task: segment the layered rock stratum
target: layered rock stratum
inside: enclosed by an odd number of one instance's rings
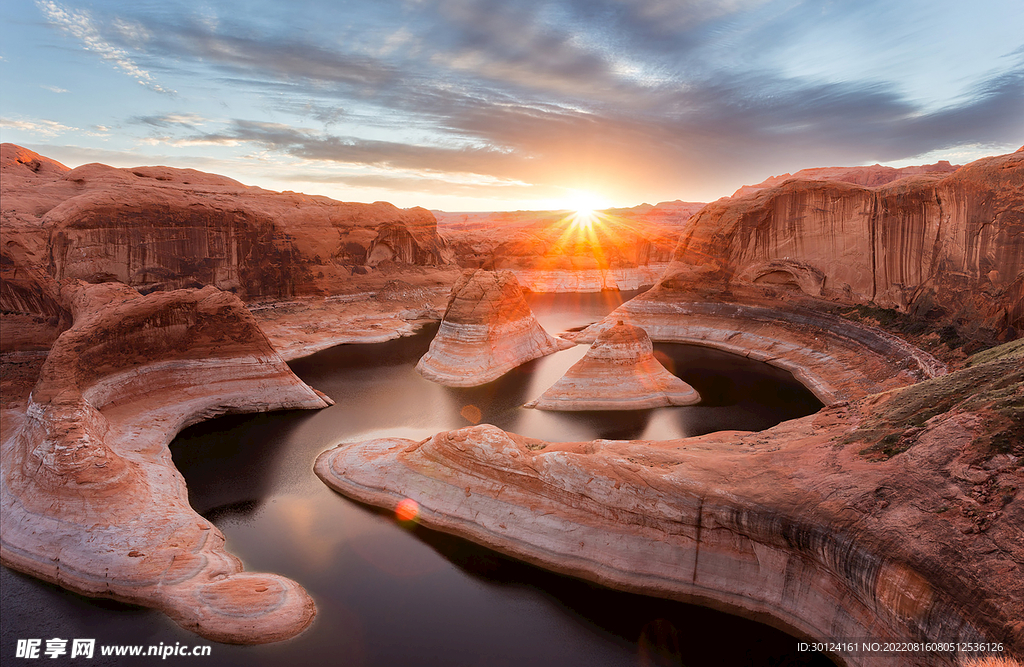
[[[358,204],[290,192],[280,193],[247,186],[225,177],[189,169],[146,167],[119,169],[100,164],[89,164],[73,169],[17,145],[0,145],[3,246],[0,250],[0,312],[0,348],[4,353],[46,350],[71,321],[54,296],[62,279],[125,283],[144,293],[208,285],[235,293],[247,303],[276,346],[289,358],[348,341],[394,338],[440,318],[450,287],[459,275],[450,247],[438,234],[434,215],[422,208],[399,209],[388,203]]]
[[[452,289],[451,296],[439,328],[427,352],[417,364],[416,370],[429,380],[451,387],[470,387],[489,383],[527,361],[571,347],[575,344],[546,334],[523,297],[522,290],[513,274],[507,271],[468,270],[464,273]]]
[[[655,358],[651,339],[644,330],[621,321],[601,332],[582,359],[575,364],[551,387],[538,398],[528,403],[523,407],[557,411],[630,410],[689,405],[700,402],[700,396],[693,388],[671,373]]]
[[[765,300],[781,302],[808,296],[846,304],[870,304],[953,326],[964,335],[979,336],[990,343],[1015,339],[1024,325],[1024,151],[980,159],[945,175],[912,175],[873,187],[837,181],[790,179],[748,195],[712,202],[689,221],[661,284],[672,292],[703,296],[756,285],[767,291]]]
[[[18,232],[17,246],[7,251],[21,265],[45,266],[54,279],[76,278],[91,282],[119,281],[144,292],[207,285],[234,292],[246,300],[341,293],[356,268],[362,270],[396,262],[419,266],[443,266],[451,262],[451,253],[437,233],[435,216],[423,208],[403,210],[385,202],[357,204],[291,192],[278,193],[244,185],[229,178],[194,170],[165,167],[115,168],[95,163],[69,169],[19,146],[2,145],[4,221],[8,234]]]
[[[999,643],[1004,656],[1024,657],[1024,504],[1020,496],[1024,433],[1024,346],[1010,344],[969,368],[909,387],[827,407],[818,413],[758,433],[726,432],[663,442],[598,440],[586,443],[551,443],[510,434],[487,424],[441,433],[421,442],[389,437],[339,446],[320,455],[314,469],[328,485],[353,499],[391,509],[411,498],[423,525],[457,535],[543,567],[621,589],[709,605],[768,622],[805,637],[903,642]],[[886,653],[885,665],[958,665],[957,650]],[[878,655],[837,647],[831,655],[850,666],[882,664]]]
[[[313,601],[297,583],[278,575],[244,572],[241,562],[225,550],[223,533],[191,509],[184,481],[172,464],[168,444],[182,427],[227,412],[326,407],[331,401],[300,381],[282,361],[238,297],[211,287],[142,294],[121,283],[91,284],[65,280],[56,298],[74,321],[55,341],[25,406],[3,411],[0,487],[0,556],[5,565],[86,595],[109,598],[159,609],[186,628],[208,638],[230,643],[264,643],[290,638],[308,626],[316,612]]]

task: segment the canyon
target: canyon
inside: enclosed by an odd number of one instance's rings
[[[760,432],[720,432],[682,440],[561,443],[525,438],[482,424],[417,441],[385,437],[326,451],[316,462],[316,473],[333,488],[366,503],[392,509],[408,497],[419,502],[421,522],[547,568],[626,590],[707,604],[778,625],[801,636],[1002,642],[1009,656],[1024,657],[1024,505],[1020,498],[1024,410],[1020,334],[1024,321],[1024,150],[955,167],[823,169],[781,176],[704,206],[674,202],[595,214],[449,214],[262,190],[217,175],[163,167],[65,166],[22,148],[4,143],[0,256],[3,382],[3,563],[81,593],[151,605],[205,637],[230,642],[276,641],[303,631],[316,611],[301,585],[278,575],[244,572],[213,525],[193,512],[166,445],[185,425],[226,412],[325,407],[331,401],[294,377],[284,362],[342,343],[388,340],[440,320],[437,382],[468,375],[470,358],[481,358],[475,384],[490,382],[530,355],[495,364],[500,345],[550,351],[595,341],[618,326],[642,328],[654,342],[682,342],[734,352],[790,371],[826,405],[819,413]],[[589,291],[655,285],[589,328],[538,338],[517,284],[534,291]],[[840,652],[831,657],[852,666],[868,659]],[[918,658],[895,656],[885,664],[926,664]],[[943,655],[928,664],[958,664],[959,657]]]

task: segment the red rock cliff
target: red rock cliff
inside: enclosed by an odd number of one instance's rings
[[[121,281],[144,292],[208,285],[235,292],[245,299],[333,293],[354,273],[385,263],[412,265],[443,265],[451,262],[446,243],[437,235],[434,215],[422,208],[403,210],[384,202],[357,204],[288,192],[278,193],[243,185],[231,179],[188,169],[157,167],[118,169],[95,163],[71,169],[12,144],[3,144],[3,226],[14,247],[8,254],[10,261],[25,266],[44,266],[55,279],[75,278],[93,282]]]
[[[978,160],[947,176],[911,176],[874,188],[840,182],[791,180],[744,197],[720,200],[709,205],[691,220],[677,248],[663,287],[675,290],[720,290],[758,282],[843,302],[869,303],[935,319],[945,319],[967,329],[987,329],[997,334],[1014,336],[1024,325],[1024,152]]]

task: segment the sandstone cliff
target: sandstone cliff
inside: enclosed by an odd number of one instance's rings
[[[19,249],[10,259],[24,266],[44,267],[54,279],[76,278],[92,282],[120,281],[144,292],[208,285],[235,292],[245,300],[339,293],[353,274],[392,265],[441,266],[451,263],[451,253],[437,233],[434,215],[422,208],[400,210],[388,203],[356,204],[289,192],[277,193],[243,185],[231,179],[190,169],[151,167],[120,169],[92,163],[71,170],[21,147],[3,144],[3,229]]]
[[[184,481],[173,466],[167,445],[181,428],[224,412],[326,407],[331,401],[300,381],[283,363],[237,297],[211,287],[155,293],[145,296],[120,283],[93,285],[68,280],[60,287],[60,305],[73,316],[73,324],[56,339],[25,407],[3,411],[0,487],[0,556],[4,564],[86,595],[105,597],[161,609],[182,626],[218,641],[245,643],[276,641],[295,635],[309,625],[315,612],[314,603],[299,585],[278,575],[245,573],[239,560],[225,551],[222,533],[190,508]]]
[[[1024,326],[1024,152],[976,160],[946,176],[910,176],[873,188],[841,182],[790,180],[750,195],[711,203],[689,221],[662,284],[667,290],[692,294],[724,294],[734,287],[760,285],[769,291],[768,300],[786,301],[804,294],[840,303],[869,303],[952,325],[965,332],[990,339],[1012,340]]]
[[[429,380],[451,387],[468,387],[481,385],[499,378],[510,370],[530,360],[573,346],[571,342],[548,335],[539,324],[523,297],[522,291],[514,275],[506,271],[469,270],[465,272],[452,289],[451,296],[439,329],[428,350],[416,366],[417,371]]]

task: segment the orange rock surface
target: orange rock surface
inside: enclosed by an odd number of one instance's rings
[[[146,167],[122,169],[91,163],[72,170],[13,144],[2,144],[4,226],[15,245],[4,250],[10,260],[24,266],[45,267],[54,279],[76,278],[91,282],[120,281],[144,292],[207,285],[234,292],[246,300],[341,293],[354,274],[361,275],[397,264],[416,266],[443,266],[451,263],[451,253],[436,232],[436,219],[424,208],[401,210],[385,202],[358,204],[290,192],[280,193],[247,186],[225,177],[189,169]]]
[[[816,414],[757,433],[725,432],[662,442],[599,440],[587,443],[546,443],[481,425],[435,435],[421,442],[389,437],[340,446],[320,455],[314,469],[329,486],[359,501],[391,509],[406,498],[416,501],[422,524],[460,536],[546,568],[621,589],[706,604],[765,621],[812,639],[870,638],[874,641],[999,642],[1006,656],[1024,656],[1024,503],[1020,496],[1024,392],[1023,347],[1003,357],[906,388],[826,408]],[[956,652],[886,653],[884,665],[959,665]],[[831,654],[850,666],[883,664],[876,655],[839,649]]]
[[[452,289],[451,296],[439,329],[428,350],[416,366],[417,371],[429,380],[451,387],[468,387],[481,385],[494,380],[527,361],[573,346],[571,342],[548,335],[537,321],[523,297],[522,291],[514,275],[506,271],[469,270],[465,272]]]
[[[827,405],[911,384],[947,373],[946,365],[925,352],[882,330],[809,308],[765,298],[761,291],[736,288],[723,295],[707,292],[701,294],[673,289],[671,285],[664,283],[623,304],[602,321],[578,333],[565,334],[566,338],[579,342],[594,341],[601,331],[621,320],[644,329],[653,341],[682,343],[711,347],[734,353],[787,370]]]
[[[645,330],[620,322],[601,332],[583,358],[571,367],[562,378],[535,400],[528,403],[523,407],[560,411],[617,410],[635,410],[659,407],[691,405],[700,402],[700,397],[694,389],[664,368],[654,356],[651,341]]]
[[[790,179],[803,180],[836,181],[871,187],[887,184],[902,178],[921,175],[944,176],[957,170],[961,165],[952,165],[947,161],[940,161],[934,164],[899,168],[888,167],[877,164],[869,166],[851,167],[827,167],[802,169],[792,174],[788,173],[771,177],[758,184],[741,186],[732,196],[737,197],[745,196],[761,190],[779,185]]]
[[[677,292],[718,293],[737,287],[756,285],[775,291],[774,300],[785,301],[788,294],[821,297],[840,303],[868,303],[932,320],[948,322],[968,332],[986,331],[992,339],[1012,340],[1024,326],[1024,151],[978,160],[944,176],[924,175],[906,177],[874,188],[835,181],[789,180],[746,196],[712,202],[688,222],[662,285]]]
[[[331,401],[303,383],[285,365],[237,297],[211,287],[155,293],[145,296],[120,283],[92,285],[66,280],[58,298],[75,320],[53,345],[25,408],[4,410],[0,478],[0,555],[4,564],[86,595],[106,597],[160,609],[181,625],[213,640],[236,643],[265,643],[292,637],[309,625],[316,611],[312,600],[297,583],[275,574],[244,573],[241,562],[225,550],[223,533],[191,509],[184,481],[173,465],[167,445],[183,427],[225,412],[327,407]]]

